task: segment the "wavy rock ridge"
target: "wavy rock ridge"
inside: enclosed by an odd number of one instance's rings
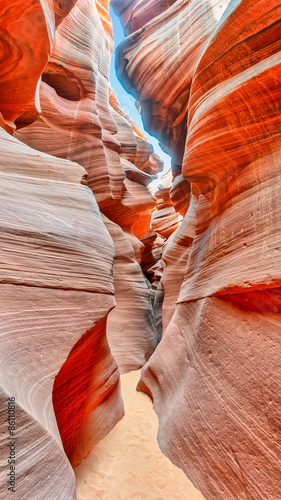
[[[108,82],[113,41],[108,0],[47,1],[43,0],[3,0],[0,9],[0,82],[1,272],[1,414],[1,496],[7,497],[7,397],[16,398],[16,486],[14,498],[75,500],[74,467],[124,414],[118,373],[144,366],[139,388],[152,396],[160,423],[158,439],[163,452],[180,467],[208,499],[281,499],[280,478],[280,252],[279,195],[281,66],[280,61],[281,6],[274,0],[171,0],[111,0],[128,36],[118,48],[118,74],[126,89],[137,98],[147,130],[154,134],[172,158],[172,170],[163,177],[155,197],[147,185],[164,166],[140,131],[121,108]]]
[[[156,324],[150,300],[150,293],[140,267],[140,256],[143,246],[138,238],[148,232],[156,200],[147,186],[163,165],[144,136],[122,109],[108,82],[113,39],[107,1],[82,0],[61,2],[5,0],[0,7],[1,44],[0,75],[1,106],[0,113],[1,244],[1,428],[5,437],[1,442],[1,496],[7,498],[7,397],[16,397],[16,482],[14,499],[76,499],[73,466],[78,464],[123,415],[123,405],[120,391],[119,372],[140,368],[151,355],[157,344]]]
[[[160,423],[158,439],[162,450],[180,467],[208,499],[280,499],[280,407],[279,403],[280,369],[280,200],[279,194],[280,172],[280,48],[280,5],[277,1],[227,0],[155,2],[113,0],[112,4],[121,18],[128,36],[118,49],[118,73],[124,85],[139,101],[146,126],[173,156],[171,192],[163,190],[162,202],[177,209],[184,217],[181,227],[166,240],[160,265],[162,277],[155,296],[162,292],[163,338],[143,370],[139,389],[152,395]],[[165,220],[155,212],[153,230],[162,232]],[[152,268],[159,274],[159,265]]]

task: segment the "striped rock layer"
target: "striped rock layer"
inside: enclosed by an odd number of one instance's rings
[[[70,500],[76,498],[73,466],[78,464],[123,415],[118,373],[141,367],[148,359],[157,345],[156,325],[148,288],[140,267],[142,244],[138,238],[149,231],[151,214],[157,202],[147,186],[164,165],[144,136],[122,109],[109,85],[109,72],[113,41],[108,0],[50,1],[46,0],[14,1],[3,0],[0,9],[0,92],[0,150],[1,260],[0,283],[1,348],[0,357],[1,402],[0,423],[3,436],[0,452],[0,497],[7,498],[7,473],[8,397],[16,398],[16,478],[15,499]]]
[[[232,0],[228,1],[202,0],[167,2],[122,1],[113,0],[112,4],[125,26],[127,37],[118,48],[118,71],[123,84],[138,99],[147,128],[154,133],[173,156],[173,182],[169,195],[177,209],[185,218],[177,232],[168,237],[162,257],[163,274],[161,284],[165,294],[163,302],[163,338],[143,370],[139,389],[152,395],[159,420],[159,442],[162,450],[180,467],[208,499],[281,499],[280,472],[280,295],[280,159],[281,121],[280,114],[281,92],[281,5],[275,0]],[[154,223],[161,223],[155,212]]]
[[[114,247],[102,221],[97,204],[90,189],[80,183],[85,171],[80,165],[44,154],[25,145],[1,129],[1,170],[1,265],[0,282],[1,306],[1,425],[5,438],[1,442],[1,495],[7,498],[7,437],[8,433],[7,412],[7,397],[14,397],[16,402],[16,483],[15,498],[76,498],[74,475],[65,451],[74,466],[86,455],[93,444],[97,441],[123,416],[123,406],[120,394],[118,367],[111,354],[106,336],[106,320],[109,312],[115,305],[113,280],[111,271],[114,257]]]

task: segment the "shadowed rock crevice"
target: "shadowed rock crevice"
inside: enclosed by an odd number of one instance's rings
[[[68,71],[62,67],[52,65],[48,70],[43,73],[42,77],[42,81],[52,87],[60,97],[73,101],[79,101],[85,97],[85,91],[83,87],[82,82],[73,74]]]
[[[115,423],[114,413],[120,397],[119,376],[116,364],[107,359],[110,353],[106,335],[107,316],[101,320],[82,336],[72,349],[54,381],[53,400],[54,409],[65,452],[74,468],[89,453],[89,449],[101,439]],[[100,410],[100,406],[106,403],[108,411],[105,416]],[[105,370],[106,365],[111,365],[109,370]],[[94,439],[89,446],[90,436]]]

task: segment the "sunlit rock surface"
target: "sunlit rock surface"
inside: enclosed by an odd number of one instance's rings
[[[112,5],[122,20],[127,36],[118,49],[116,70],[125,87],[136,97],[146,127],[172,156],[172,171],[164,176],[154,197],[148,184],[164,166],[145,137],[125,113],[108,83],[113,42],[108,0],[2,2],[0,13],[1,40],[0,73],[1,106],[0,162],[2,219],[1,274],[1,377],[2,389],[1,424],[6,433],[5,404],[6,396],[16,396],[18,435],[17,499],[75,499],[74,475],[65,454],[75,466],[123,415],[117,363],[123,372],[145,364],[139,388],[152,396],[159,419],[159,442],[163,451],[179,466],[208,499],[281,499],[280,478],[279,343],[280,331],[280,112],[280,50],[281,8],[276,1],[230,0],[175,1],[113,0]],[[1,465],[6,466],[6,444],[3,440]],[[1,486],[4,495],[7,485],[4,479]]]
[[[78,0],[70,13],[61,24],[56,32],[52,54],[42,77],[43,83],[40,88],[42,115],[32,126],[16,133],[17,137],[31,146],[48,153],[77,162],[88,171],[88,184],[95,194],[98,203],[107,199],[120,197],[125,176],[121,167],[118,152],[119,143],[113,136],[117,131],[117,125],[110,111],[108,79],[113,43],[110,21],[105,32],[104,23],[100,16],[98,2]]]
[[[171,170],[162,176],[162,177],[155,194],[157,201],[156,211],[153,214],[151,226],[154,231],[164,238],[168,238],[177,228],[178,230],[179,225],[182,220],[182,216],[176,212],[173,202],[170,197],[170,192],[172,185],[172,174]]]
[[[163,338],[143,370],[139,388],[152,395],[160,423],[158,441],[162,449],[188,476],[208,499],[275,499],[281,497],[280,480],[280,413],[279,408],[280,362],[280,204],[279,200],[280,166],[280,47],[281,9],[279,3],[249,0],[217,2],[213,1],[163,3],[163,12],[155,0],[155,14],[141,2],[116,2],[112,4],[130,35],[118,48],[118,73],[125,87],[132,92],[140,103],[145,124],[173,156],[173,175],[169,197],[185,218],[180,227],[166,242],[162,257],[164,268],[161,284],[165,294],[163,304]],[[153,229],[163,231],[155,211]]]
[[[0,19],[1,41],[0,68],[0,78],[1,112],[4,118],[8,123],[13,124],[16,119],[19,124],[27,124],[31,122],[37,117],[40,110],[39,93],[40,77],[51,53],[56,27],[68,13],[75,4],[75,0],[65,2],[42,0],[16,0],[12,2],[8,0],[1,1]]]
[[[111,0],[111,4],[118,15],[119,15],[127,35],[143,27],[147,23],[155,17],[165,11],[165,10],[176,2],[176,0]]]
[[[121,202],[121,198],[131,197],[131,192],[134,186],[127,186],[126,176],[121,164],[121,158],[131,161],[138,168],[154,175],[164,167],[161,162],[153,153],[153,149],[142,133],[133,123],[119,105],[116,96],[109,86],[109,74],[113,41],[111,22],[101,16],[99,2],[79,0],[57,30],[54,41],[54,47],[48,64],[42,76],[43,82],[40,87],[40,96],[42,115],[29,127],[16,131],[16,137],[35,148],[61,158],[69,159],[82,165],[88,171],[88,185],[93,191],[101,209],[110,218],[110,209],[116,217],[115,222],[121,223],[120,217],[126,217],[126,203]],[[144,191],[140,186],[140,194],[135,193],[139,199],[135,201],[135,205],[141,204],[141,198]],[[117,211],[121,212],[119,219]],[[123,226],[127,222],[122,220]]]

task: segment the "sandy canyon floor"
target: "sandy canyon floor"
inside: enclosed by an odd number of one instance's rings
[[[145,394],[136,392],[135,388],[140,376],[140,371],[134,371],[121,376],[122,391],[125,408],[125,416],[107,436],[101,441],[81,464],[75,469],[77,484],[77,500],[205,500],[201,494],[186,477],[182,471],[171,463],[161,452],[156,439],[158,426],[158,419],[153,410],[151,399]]]

